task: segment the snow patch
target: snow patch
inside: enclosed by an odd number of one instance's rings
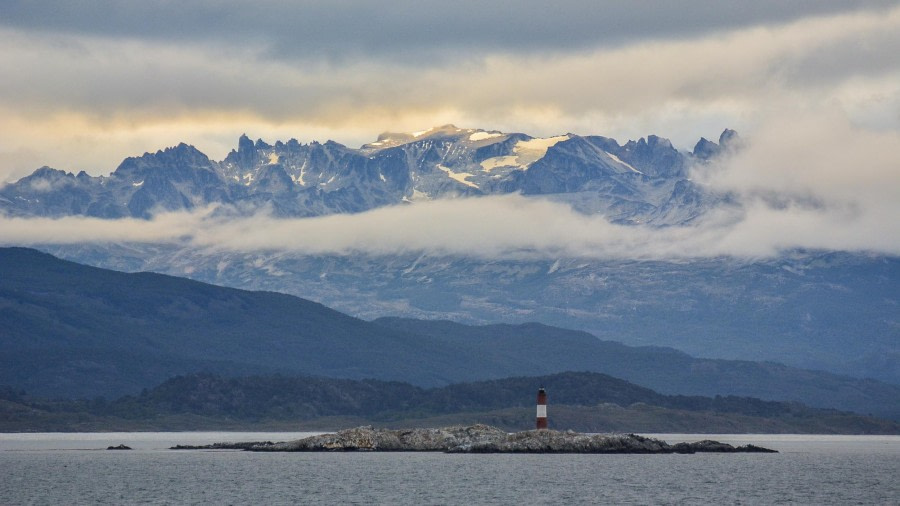
[[[478,141],[498,137],[504,135],[500,133],[492,133],[484,131],[479,131],[470,135],[469,138],[470,141]]]
[[[560,261],[558,258],[551,266],[548,270],[547,274],[552,274],[560,269]]]
[[[544,156],[549,148],[557,144],[570,138],[569,134],[568,135],[547,138],[538,138],[525,141],[518,141],[513,149],[517,156],[519,165],[525,167],[538,160]]]
[[[558,143],[570,138],[569,134],[548,138],[539,138],[517,142],[513,149],[514,155],[489,158],[481,162],[482,169],[486,171],[490,171],[499,167],[516,167],[525,170],[533,163],[543,157],[548,149]]]
[[[477,185],[467,180],[469,177],[473,177],[474,175],[470,173],[462,172],[454,172],[449,168],[439,164],[438,163],[437,168],[444,172],[448,174],[449,177],[461,183],[474,188],[479,188]]]
[[[132,186],[135,187],[139,187],[143,185],[144,183],[143,179],[142,181],[134,183],[132,183]]]
[[[481,162],[482,169],[489,172],[490,171],[500,167],[518,167],[517,156],[500,156],[498,157],[489,158]]]
[[[638,173],[643,174],[643,173],[635,168],[631,165],[626,162],[623,161],[615,155],[611,153],[604,151],[608,156],[618,163],[624,166],[634,172]]]
[[[425,254],[422,254],[414,261],[412,265],[402,271],[403,275],[407,275],[414,271],[420,262],[425,256]]]
[[[304,185],[308,184],[306,183],[304,178],[308,164],[308,160],[305,160],[300,168],[300,174],[297,179],[296,182],[300,185],[306,186]]]

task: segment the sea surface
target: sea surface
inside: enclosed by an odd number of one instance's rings
[[[476,455],[429,453],[257,453],[234,451],[168,451],[172,445],[248,441],[282,441],[304,437],[313,433],[279,433],[189,432],[185,433],[78,433],[0,434],[0,505],[49,504],[410,504],[830,504],[900,504],[900,436],[717,435],[650,434],[671,443],[712,439],[733,444],[753,444],[779,450],[778,454],[613,455]],[[106,451],[106,446],[129,445],[133,451]]]

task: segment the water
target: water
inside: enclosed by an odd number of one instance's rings
[[[437,453],[257,453],[230,451],[168,451],[174,444],[201,444],[223,441],[290,440],[309,433],[100,433],[92,434],[0,434],[0,504],[536,504],[900,504],[900,436],[653,435],[670,442],[713,439],[734,444],[750,443],[777,449],[779,454],[614,455],[448,455]],[[130,445],[134,451],[105,451],[106,445]]]

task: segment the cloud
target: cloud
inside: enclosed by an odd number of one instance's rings
[[[235,0],[206,0],[187,2],[128,2],[48,0],[40,2],[6,0],[1,24],[13,28],[52,34],[59,33],[153,42],[173,41],[178,45],[211,45],[239,49],[248,45],[260,47],[268,59],[345,61],[349,59],[406,60],[417,64],[436,57],[453,59],[472,54],[554,52],[620,46],[643,40],[693,38],[713,33],[766,24],[782,24],[813,16],[830,15],[861,9],[876,11],[895,5],[891,0],[855,1],[852,7],[838,0],[798,1],[760,0],[750,3],[737,0],[685,0],[677,3],[586,2],[582,0],[559,0],[555,2],[523,0],[514,3],[462,0],[450,3],[439,0],[376,2],[361,0],[315,0],[298,3],[264,0],[249,4]]]
[[[826,207],[820,208],[791,204],[775,207],[753,200],[737,214],[730,208],[711,213],[703,222],[689,226],[659,228],[611,224],[602,217],[579,214],[564,204],[516,195],[442,200],[377,209],[366,213],[286,220],[265,215],[227,219],[209,209],[193,213],[167,213],[150,220],[101,220],[90,218],[0,218],[1,242],[10,245],[152,242],[170,243],[204,251],[277,252],[302,255],[349,254],[389,255],[416,252],[489,258],[547,258],[570,257],[606,259],[618,258],[671,260],[728,256],[747,258],[769,257],[794,248],[869,251],[893,255],[900,254],[900,232],[888,209]]]
[[[152,220],[127,219],[109,220],[79,216],[56,218],[24,218],[0,216],[0,243],[9,246],[18,245],[104,243],[171,243],[187,241],[209,216],[209,209],[192,213],[176,213],[160,214]]]
[[[874,207],[888,208],[900,201],[900,132],[892,130],[878,130],[855,125],[844,113],[833,107],[824,106],[815,111],[789,108],[773,113],[744,135],[750,140],[742,149],[708,169],[696,171],[694,175],[715,190],[739,193],[744,201],[766,198],[796,203],[816,201],[826,205]]]
[[[468,25],[454,16],[497,21],[503,35],[455,36],[434,44],[386,28],[420,17],[443,15],[447,7],[429,9],[413,3],[402,17],[387,15],[397,8],[376,3],[334,2],[308,4],[316,14],[225,2],[171,3],[164,9],[130,6],[111,10],[106,2],[80,2],[76,13],[66,2],[44,12],[44,3],[18,2],[10,5],[0,40],[0,67],[12,69],[0,83],[0,178],[24,175],[35,168],[21,153],[39,153],[40,164],[98,174],[109,172],[126,156],[184,142],[192,143],[215,159],[222,159],[242,132],[273,140],[295,137],[304,142],[329,138],[354,146],[370,141],[381,131],[412,131],[446,123],[548,136],[568,132],[606,135],[625,140],[653,133],[671,138],[678,147],[690,148],[700,135],[711,137],[726,127],[742,129],[753,124],[774,103],[817,105],[834,101],[857,120],[900,131],[900,8],[845,10],[842,2],[740,2],[741,9],[724,9],[719,2],[696,2],[697,8],[637,10],[615,5],[602,9],[553,8],[593,26],[559,31],[566,21],[525,8],[500,9],[493,4],[480,10],[453,9],[445,30],[429,29],[438,39]],[[334,32],[356,44],[384,52],[383,57],[355,57],[349,48],[338,58],[291,59],[271,56],[280,44],[308,45],[317,32],[301,29],[307,24],[352,23],[338,16],[337,3],[369,21],[365,27]],[[377,37],[396,37],[394,45],[452,48],[453,58],[405,58]],[[566,36],[530,47],[519,33],[546,29]],[[622,38],[603,34],[626,30],[628,19],[643,19],[635,35]],[[387,25],[370,22],[385,17]]]
[[[170,42],[64,35],[36,39],[31,32],[0,30],[2,45],[17,50],[0,52],[3,67],[19,69],[4,78],[1,97],[12,110],[30,109],[39,112],[78,111],[94,118],[138,122],[190,112],[200,115],[226,111],[263,116],[277,121],[298,118],[333,124],[376,115],[403,115],[410,111],[452,109],[471,116],[508,115],[516,110],[554,110],[565,116],[578,116],[579,111],[624,114],[673,103],[706,104],[748,102],[796,89],[795,98],[811,91],[831,90],[850,78],[889,79],[895,83],[900,64],[894,56],[900,48],[900,7],[887,12],[842,14],[834,17],[804,19],[785,26],[749,28],[690,39],[649,39],[611,48],[599,46],[568,53],[492,51],[469,55],[452,65],[440,60],[407,65],[402,61],[351,60],[340,64],[271,62],[261,58],[264,48],[253,44],[237,49],[206,45],[185,46]]]
[[[754,126],[743,148],[713,165],[695,169],[693,177],[714,191],[731,194],[744,208],[717,243],[723,251],[770,255],[781,250],[795,248],[811,248],[833,250],[868,250],[897,255],[900,244],[900,158],[900,131],[869,128],[853,123],[840,108],[824,106],[815,110],[797,109],[783,104]]]

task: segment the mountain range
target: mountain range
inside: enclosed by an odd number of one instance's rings
[[[111,398],[151,388],[174,376],[204,371],[225,375],[300,374],[338,378],[401,381],[424,387],[518,376],[533,376],[574,370],[603,372],[667,394],[698,395],[733,395],[799,403],[900,419],[900,387],[875,381],[797,369],[774,363],[699,359],[669,348],[627,346],[588,334],[539,324],[470,326],[450,322],[387,318],[370,322],[354,318],[313,302],[285,294],[238,290],[155,273],[122,273],[64,261],[29,248],[0,248],[0,384],[45,397]]]
[[[65,259],[121,271],[154,271],[236,288],[293,294],[369,321],[386,316],[453,321],[470,325],[539,323],[585,331],[600,338],[638,346],[666,346],[700,357],[765,361],[900,384],[900,258],[864,252],[790,250],[768,258],[717,257],[665,260],[554,256],[485,256],[414,250],[393,254],[362,252],[315,254],[278,250],[205,248],[175,241],[161,243],[120,241],[57,243],[49,238],[31,245]],[[109,176],[74,174],[45,167],[0,189],[0,213],[7,217],[94,217],[112,221],[123,217],[152,219],[156,212],[215,208],[213,212],[223,220],[261,213],[287,218],[357,213],[424,200],[456,199],[512,193],[564,203],[586,216],[601,215],[613,223],[659,230],[696,223],[715,210],[741,208],[733,195],[718,193],[691,178],[691,170],[742,148],[738,134],[726,129],[716,142],[701,139],[690,152],[679,151],[666,139],[653,135],[622,143],[604,136],[563,135],[547,138],[447,126],[407,134],[387,133],[356,150],[333,142],[303,144],[295,140],[271,144],[241,136],[236,149],[218,162],[186,144],[126,159]],[[444,223],[433,223],[434,234],[441,234]]]
[[[567,135],[539,139],[520,133],[509,134],[445,126],[411,134],[383,134],[374,142],[355,149],[333,142],[302,144],[294,139],[272,145],[243,136],[223,161],[215,162],[192,146],[184,144],[124,160],[111,175],[92,177],[83,171],[75,174],[45,167],[0,189],[0,210],[11,216],[60,216],[81,215],[108,219],[126,217],[148,218],[158,211],[188,210],[213,204],[227,206],[231,211],[244,214],[265,209],[276,216],[314,216],[338,213],[353,213],[415,200],[512,193],[564,196],[585,212],[601,212],[614,222],[683,223],[703,213],[705,200],[719,199],[688,179],[687,167],[693,162],[707,160],[737,142],[735,132],[726,129],[718,144],[702,139],[691,154],[678,152],[668,140],[655,136],[620,144],[610,137]]]

